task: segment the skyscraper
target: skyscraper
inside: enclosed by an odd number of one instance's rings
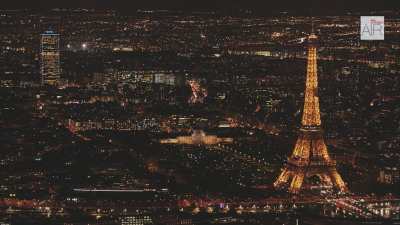
[[[47,31],[41,35],[40,60],[41,77],[42,85],[57,85],[59,81],[60,77],[60,51],[59,49],[60,35],[51,31]]]
[[[318,38],[313,32],[308,38],[308,48],[307,71],[305,94],[304,106],[301,125],[298,138],[292,154],[288,159],[287,164],[274,184],[275,188],[283,188],[294,194],[299,193],[302,189],[307,189],[313,186],[333,187],[340,191],[346,191],[346,186],[336,169],[336,162],[330,158],[327,147],[324,141],[321,125],[318,91],[317,60],[317,44]],[[317,179],[309,179],[313,177]],[[316,180],[318,181],[313,183]]]

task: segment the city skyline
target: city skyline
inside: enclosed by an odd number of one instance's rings
[[[305,15],[275,11],[282,2],[273,5],[261,15],[242,8],[239,2],[223,13],[191,10],[198,5],[182,5],[184,13],[174,10],[136,10],[132,13],[121,13],[118,3],[97,10],[99,1],[87,1],[89,8],[53,8],[52,4],[46,5],[50,10],[0,10],[0,169],[0,223],[10,225],[94,224],[99,225],[198,225],[221,224],[244,225],[295,224],[313,225],[328,224],[397,224],[400,219],[400,154],[400,18],[397,10],[366,13],[384,15],[384,40],[365,41],[360,38],[360,12],[354,9],[344,15],[330,15],[329,9]],[[160,9],[165,5],[154,2]],[[208,1],[198,3],[210,6]],[[168,7],[175,8],[173,1]]]

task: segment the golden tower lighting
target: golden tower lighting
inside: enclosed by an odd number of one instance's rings
[[[336,162],[330,158],[327,148],[323,138],[323,132],[321,126],[320,111],[318,93],[317,58],[317,42],[318,38],[313,32],[308,38],[308,48],[307,71],[305,94],[304,107],[299,135],[292,154],[288,159],[287,163],[279,176],[273,186],[278,189],[285,189],[289,192],[295,194],[299,193],[303,190],[310,188],[309,178],[317,176],[320,182],[318,185],[335,189],[342,192],[348,191],[346,186],[336,169]]]

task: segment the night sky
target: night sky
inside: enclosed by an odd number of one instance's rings
[[[250,9],[254,11],[263,11],[267,12],[279,10],[287,10],[308,12],[312,6],[313,11],[325,13],[326,12],[351,10],[352,11],[362,11],[367,10],[369,11],[387,9],[400,9],[400,0],[309,0],[278,0],[274,1],[264,0],[199,0],[195,1],[191,0],[1,0],[0,8],[7,9],[23,8],[46,9],[60,7],[76,8],[80,7],[85,8],[100,8],[104,9],[109,8],[127,11],[141,9],[168,9],[189,11],[198,10],[219,10],[224,11],[246,9]]]

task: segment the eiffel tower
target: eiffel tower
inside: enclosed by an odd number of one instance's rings
[[[307,75],[306,80],[304,107],[299,135],[292,154],[288,159],[286,164],[273,186],[277,189],[286,189],[289,193],[296,194],[311,187],[310,181],[312,177],[318,178],[320,187],[328,187],[343,192],[347,191],[346,186],[336,169],[336,162],[330,158],[323,136],[323,132],[321,126],[320,111],[318,93],[317,60],[317,47],[318,37],[312,32],[308,39]]]

